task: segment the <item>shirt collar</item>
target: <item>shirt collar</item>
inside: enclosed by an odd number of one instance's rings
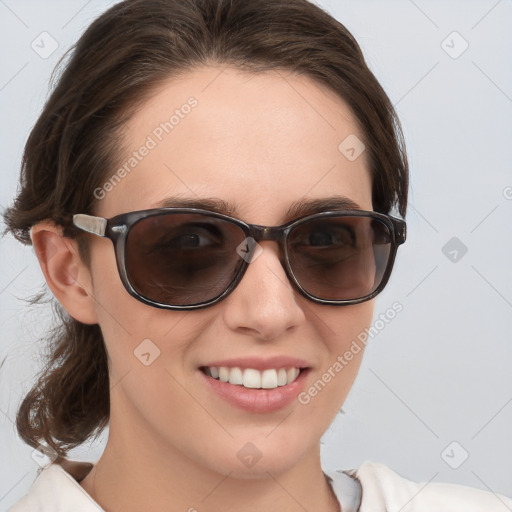
[[[51,464],[42,470],[32,486],[29,495],[25,497],[28,506],[37,504],[41,512],[66,512],[71,505],[74,510],[82,512],[105,512],[78,483],[94,468],[92,463],[65,460],[59,464]],[[343,512],[358,512],[362,493],[359,480],[354,476],[344,471],[329,470],[324,473],[340,505]]]

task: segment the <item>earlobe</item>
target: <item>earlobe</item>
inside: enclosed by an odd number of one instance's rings
[[[62,227],[49,221],[45,221],[33,226],[31,230],[31,237],[34,249],[46,281],[53,294],[65,310],[75,319],[86,324],[98,324],[95,308],[91,275],[90,270],[80,258],[76,240],[62,236]]]

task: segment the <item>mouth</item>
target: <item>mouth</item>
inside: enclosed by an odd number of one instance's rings
[[[199,372],[206,387],[215,399],[219,398],[225,403],[248,412],[262,414],[272,413],[292,405],[306,385],[308,375],[313,369],[306,361],[286,356],[279,356],[264,359],[252,357],[235,358],[228,360],[212,361],[198,368]]]
[[[248,389],[274,389],[292,384],[298,379],[300,374],[309,368],[290,366],[292,367],[271,368],[263,370],[252,368],[217,366],[204,366],[199,368],[205,375],[220,382],[227,383]]]

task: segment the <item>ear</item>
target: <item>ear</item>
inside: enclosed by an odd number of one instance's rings
[[[63,236],[61,227],[49,221],[45,221],[33,226],[31,230],[31,237],[34,249],[46,281],[53,294],[65,310],[75,319],[85,324],[94,324],[98,323],[93,295],[92,279],[90,270],[80,258],[76,240],[71,239]]]

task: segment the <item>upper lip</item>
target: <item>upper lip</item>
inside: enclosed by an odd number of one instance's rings
[[[234,368],[232,367],[249,368],[259,370],[287,368],[291,367],[304,368],[309,367],[308,363],[301,359],[285,356],[275,356],[270,358],[252,357],[244,357],[213,361],[201,366],[204,367],[225,367]]]

